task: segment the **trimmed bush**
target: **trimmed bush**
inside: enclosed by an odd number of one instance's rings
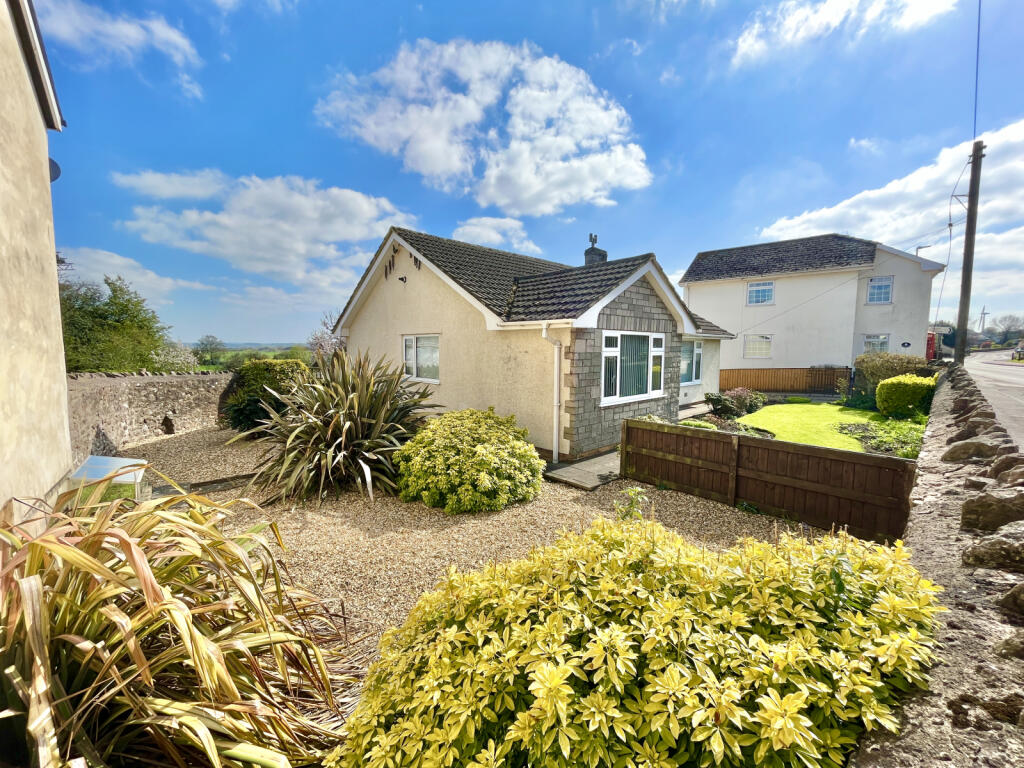
[[[716,430],[719,428],[710,422],[698,419],[686,419],[679,422],[679,425],[694,428],[712,430]]]
[[[269,499],[325,497],[332,491],[353,484],[373,497],[374,487],[393,494],[397,487],[392,456],[422,423],[432,389],[409,381],[401,364],[393,364],[384,357],[374,362],[363,352],[352,357],[340,349],[328,361],[320,357],[312,371],[298,379],[287,392],[269,392],[277,400],[259,426],[233,439],[251,436],[266,446],[251,484],[270,494]]]
[[[395,456],[399,469],[399,494],[404,501],[419,500],[432,507],[442,507],[449,513],[498,510],[517,502],[530,500],[540,492],[544,461],[540,459],[534,446],[527,442],[528,430],[517,428],[514,415],[503,417],[496,415],[493,408],[483,411],[470,409],[445,413],[431,420]]]
[[[855,361],[854,380],[851,393],[846,403],[849,407],[872,409],[876,409],[876,389],[881,380],[909,373],[920,375],[931,375],[925,357],[887,353],[871,352],[858,356]]]
[[[813,540],[784,536],[778,545],[750,540],[713,555],[652,521],[598,519],[586,533],[565,535],[553,546],[535,550],[525,559],[461,574],[453,568],[434,592],[423,595],[403,626],[383,635],[379,660],[371,667],[360,703],[346,724],[348,736],[332,763],[341,766],[546,766],[741,766],[839,768],[865,729],[897,729],[894,707],[901,692],[922,684],[933,657],[937,587],[917,574],[901,544],[887,548],[841,535]]]
[[[250,430],[258,426],[260,422],[268,417],[267,405],[276,411],[281,408],[280,394],[289,391],[294,382],[309,373],[309,369],[301,360],[293,359],[274,360],[266,359],[248,360],[240,366],[230,394],[224,405],[224,414],[230,426],[239,431]]]
[[[936,385],[936,377],[924,377],[911,374],[905,374],[885,379],[879,383],[876,390],[876,403],[879,411],[884,415],[897,418],[909,418],[916,414],[927,414],[930,408]]]

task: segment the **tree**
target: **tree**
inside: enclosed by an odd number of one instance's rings
[[[100,371],[135,371],[151,366],[152,355],[167,343],[167,326],[162,325],[155,311],[148,307],[144,299],[121,277],[104,277],[105,290],[98,284],[82,281],[60,282],[59,290],[67,371],[95,370]]]
[[[201,337],[195,345],[194,350],[201,363],[207,365],[215,365],[220,362],[226,350],[224,343],[218,337],[208,334]]]
[[[321,317],[320,326],[312,332],[308,338],[307,344],[315,356],[318,353],[326,359],[330,358],[336,350],[344,346],[342,341],[333,331],[334,326],[340,316],[340,312],[336,313],[326,312]]]
[[[993,319],[992,326],[996,332],[998,343],[1005,344],[1013,338],[1020,338],[1024,330],[1024,316],[1013,314],[1005,314]]]

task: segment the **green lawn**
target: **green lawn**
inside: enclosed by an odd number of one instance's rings
[[[800,443],[860,452],[864,452],[863,446],[856,437],[838,432],[835,426],[846,423],[884,422],[885,418],[876,412],[823,403],[789,404],[770,405],[737,420],[743,423],[768,430],[775,434],[777,439]]]

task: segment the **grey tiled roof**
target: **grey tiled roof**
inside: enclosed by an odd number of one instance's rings
[[[504,319],[510,321],[541,320],[578,317],[639,268],[653,258],[653,253],[640,256],[615,260],[542,274],[517,278],[513,290],[508,307],[504,312]]]
[[[840,234],[828,234],[811,237],[702,252],[696,255],[680,282],[686,283],[722,279],[755,277],[766,275],[858,267],[873,264],[877,243]]]
[[[418,252],[498,316],[503,316],[508,306],[515,278],[571,269],[566,265],[537,258],[468,243],[397,227],[393,230]]]
[[[708,320],[694,313],[687,308],[689,313],[695,324],[699,333],[709,335],[720,335],[725,337],[734,338],[733,334]]]
[[[421,255],[495,314],[506,321],[526,321],[577,318],[637,270],[656,257],[652,253],[573,268],[560,263],[440,237],[394,226],[393,231]],[[727,336],[731,335],[711,322],[690,313],[701,333]],[[339,327],[358,290],[353,292],[335,327]],[[369,269],[360,281],[360,287],[369,275]]]

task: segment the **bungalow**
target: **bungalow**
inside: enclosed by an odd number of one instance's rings
[[[932,280],[945,266],[877,242],[836,234],[816,236],[698,253],[680,281],[684,301],[697,312],[716,311],[738,332],[735,338],[721,344],[721,376],[723,388],[743,385],[763,389],[806,390],[804,382],[828,378],[810,375],[814,369],[851,366],[857,356],[869,350],[925,356]]]
[[[390,229],[333,328],[349,348],[402,360],[409,378],[433,384],[436,402],[448,409],[495,407],[501,413],[514,413],[540,450],[556,459],[577,458],[606,450],[618,444],[622,420],[651,413],[674,420],[681,403],[702,400],[705,391],[718,391],[718,344],[732,335],[686,308],[652,253],[610,261],[593,236],[582,266],[573,266],[394,227]]]

